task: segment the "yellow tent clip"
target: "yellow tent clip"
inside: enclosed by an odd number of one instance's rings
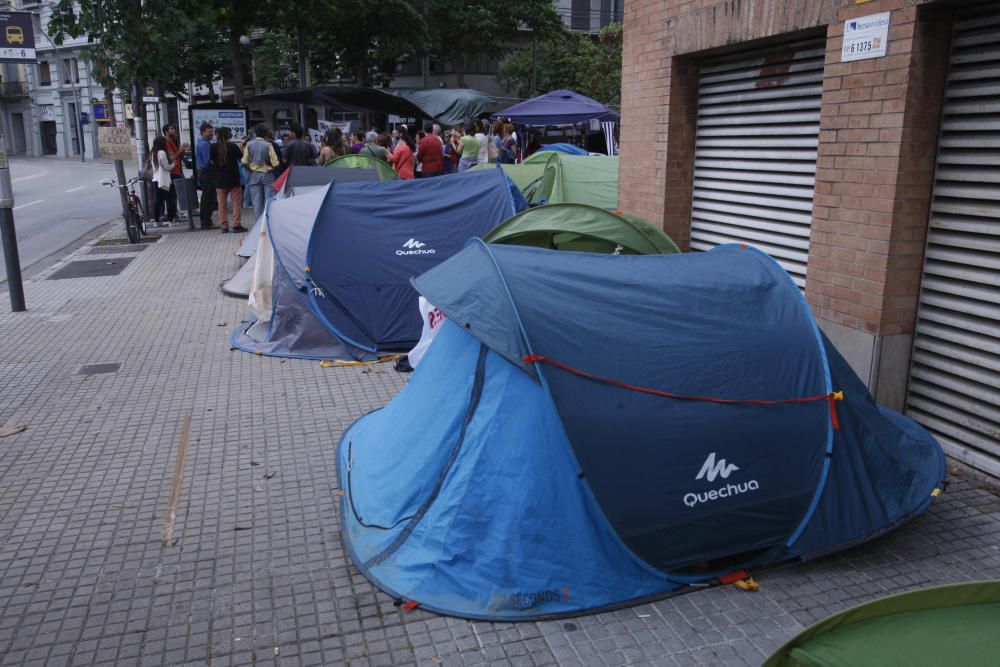
[[[759,591],[760,586],[753,578],[748,576],[744,579],[740,579],[733,582],[733,585],[741,590],[749,592]]]
[[[844,394],[842,390],[841,391],[837,391],[833,392],[832,396],[833,400],[835,400],[839,401],[844,399]]]
[[[400,354],[390,355],[375,360],[363,361],[322,360],[319,365],[323,368],[340,367],[365,366],[390,362],[400,358],[406,355]]]
[[[937,497],[942,493],[942,489],[940,488],[936,488],[930,493],[931,497]]]
[[[304,272],[309,273],[310,271],[310,266],[308,265],[304,267]]]

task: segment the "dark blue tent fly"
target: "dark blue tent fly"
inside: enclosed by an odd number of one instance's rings
[[[516,201],[524,199],[501,170],[487,170],[431,179],[339,183],[294,198],[272,201],[267,212],[267,236],[273,256],[273,287],[270,293],[257,299],[270,305],[270,316],[241,326],[232,336],[233,347],[260,354],[315,359],[371,359],[391,350],[410,348],[419,338],[421,327],[416,293],[408,281],[457,253],[467,239],[483,235],[517,211]]]
[[[593,99],[569,90],[555,90],[517,104],[493,115],[494,119],[500,118],[507,119],[516,124],[540,126],[551,125],[568,125],[586,122],[592,120],[610,121],[619,119],[619,114]]]
[[[945,459],[937,442],[911,420],[875,405],[864,386],[817,327],[799,290],[773,259],[751,248],[724,246],[707,253],[617,257],[471,242],[462,252],[416,279],[414,286],[449,318],[406,388],[383,409],[363,417],[347,430],[338,447],[338,469],[344,494],[344,532],[352,559],[367,576],[392,595],[418,601],[423,607],[470,618],[523,619],[578,613],[662,596],[737,569],[810,558],[872,538],[922,511],[940,490],[945,474]]]

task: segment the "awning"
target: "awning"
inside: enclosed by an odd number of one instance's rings
[[[435,119],[444,125],[458,125],[471,118],[477,118],[490,112],[497,106],[498,100],[477,90],[469,89],[436,88],[420,89],[398,88],[400,89],[390,89],[392,93],[408,100],[424,110],[425,114]]]
[[[258,95],[257,99],[281,101],[293,103],[328,107],[341,112],[364,112],[368,111],[408,117],[426,118],[430,116],[417,105],[405,98],[378,88],[345,86],[322,86],[302,89],[284,90]]]

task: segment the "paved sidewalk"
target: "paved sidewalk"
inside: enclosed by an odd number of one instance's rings
[[[389,367],[323,369],[315,362],[262,358],[229,350],[228,334],[249,312],[244,302],[222,295],[218,285],[238,269],[235,235],[171,230],[141,252],[108,252],[85,246],[72,259],[115,261],[134,258],[118,276],[45,280],[59,265],[26,283],[29,313],[0,312],[0,428],[25,423],[27,431],[0,440],[0,659],[3,665],[441,665],[755,665],[799,629],[837,610],[890,592],[956,581],[1000,577],[1000,497],[959,477],[925,515],[872,543],[820,561],[756,574],[763,590],[747,594],[730,587],[706,590],[624,610],[561,621],[514,624],[476,623],[397,608],[349,563],[340,541],[333,449],[342,430],[359,416],[388,402],[406,380]],[[161,541],[185,419],[191,421],[170,546]],[[101,372],[80,375],[81,366],[120,363]]]

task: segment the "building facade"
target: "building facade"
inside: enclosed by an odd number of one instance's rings
[[[1000,3],[920,0],[626,0],[624,26],[620,206],[659,224],[685,249],[704,250],[726,242],[750,243],[770,253],[794,277],[821,326],[882,403],[904,411],[933,432],[953,459],[1000,478],[1000,118]]]

